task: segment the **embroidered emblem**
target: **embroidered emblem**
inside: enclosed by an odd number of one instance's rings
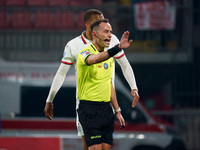
[[[104,63],[104,69],[108,69],[108,64],[106,63]]]

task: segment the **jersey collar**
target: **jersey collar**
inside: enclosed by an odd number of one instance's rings
[[[84,32],[86,31],[82,32],[81,37],[82,40],[84,44],[86,44],[92,41],[88,39],[84,36]]]
[[[100,53],[94,45],[92,42],[91,46],[93,50]],[[101,52],[103,52],[102,50]],[[105,49],[104,50],[105,52]]]
[[[92,42],[91,47],[92,47],[94,51],[98,51],[94,45],[93,44]]]

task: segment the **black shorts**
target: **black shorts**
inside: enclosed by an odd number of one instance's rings
[[[79,122],[81,123],[84,133],[86,141],[87,146],[91,146],[97,144],[106,143],[112,146],[113,142],[114,122],[114,115],[110,102],[92,102],[90,101],[80,100],[80,102],[78,110]]]

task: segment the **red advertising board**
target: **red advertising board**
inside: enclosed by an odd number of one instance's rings
[[[134,5],[135,23],[136,27],[140,30],[145,30],[150,29],[157,30],[164,29],[171,30],[175,28],[176,7],[174,3],[172,3],[165,1],[157,1],[155,2],[149,2],[139,3]]]
[[[0,149],[7,150],[60,150],[60,138],[54,137],[50,138],[52,137],[0,137]]]

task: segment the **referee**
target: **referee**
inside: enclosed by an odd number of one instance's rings
[[[85,135],[86,143],[90,150],[94,150],[101,149],[108,150],[113,143],[113,139],[112,135],[114,131],[114,116],[113,111],[110,104],[111,92],[113,88],[111,80],[113,71],[113,56],[123,49],[126,48],[131,44],[132,40],[128,41],[129,33],[128,31],[124,32],[121,39],[120,43],[107,51],[103,49],[109,46],[111,39],[112,28],[107,19],[103,19],[95,22],[91,25],[91,29],[93,38],[92,44],[88,47],[84,49],[79,52],[78,57],[76,64],[77,68],[78,88],[78,97],[80,101],[78,110],[79,120],[82,126]]]
[[[88,9],[84,14],[84,23],[86,28],[87,29],[80,34],[80,35],[74,38],[67,43],[64,50],[64,54],[60,66],[57,71],[53,80],[48,96],[46,100],[46,103],[44,111],[45,115],[48,119],[53,120],[53,108],[54,110],[53,104],[54,98],[61,87],[64,81],[69,69],[72,65],[76,63],[78,56],[79,51],[87,47],[92,44],[92,39],[91,26],[95,21],[100,19],[104,19],[103,13],[100,11],[96,9]],[[123,50],[122,50],[114,56],[113,57],[119,65],[127,82],[129,85],[131,90],[131,94],[134,98],[132,103],[132,107],[135,107],[139,99],[138,91],[133,70],[125,55]],[[119,122],[120,127],[125,126],[125,122],[121,114],[118,103],[116,98],[115,89],[112,89],[111,94],[111,98],[110,102],[112,106],[116,113],[116,118]],[[85,138],[83,130],[81,125],[79,122],[78,115],[76,112],[76,127],[77,125],[78,136],[82,137],[83,144],[83,148],[84,150],[88,150],[88,148],[85,141]],[[117,37],[113,34],[111,34],[112,37],[108,48],[107,46],[106,49],[107,49],[114,47],[117,43],[118,45],[119,41]],[[78,92],[78,88],[76,84],[76,110],[78,109],[79,105]],[[113,72],[112,81],[114,84],[115,70],[115,62],[114,60],[113,67]],[[75,69],[76,71],[76,65],[74,65]],[[77,76],[75,73],[76,77],[76,81],[77,80]],[[67,97],[66,100],[70,100]]]

